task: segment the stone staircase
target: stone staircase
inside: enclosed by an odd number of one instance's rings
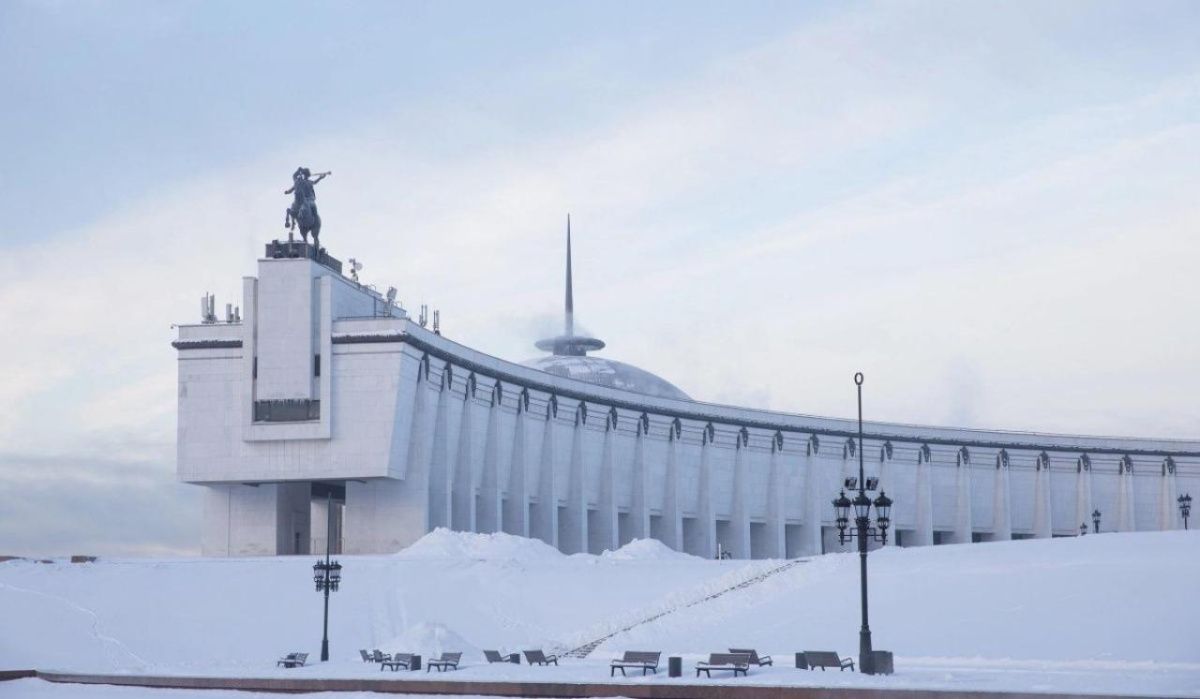
[[[588,642],[578,647],[560,654],[565,657],[585,658],[599,646],[608,640],[620,634],[635,628],[652,622],[679,611],[701,605],[726,595],[758,584],[767,579],[787,571],[798,565],[807,562],[807,559],[795,559],[736,584],[700,598],[657,613],[617,629],[606,635]]]

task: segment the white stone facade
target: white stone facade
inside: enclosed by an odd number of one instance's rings
[[[858,474],[854,422],[652,397],[556,376],[465,348],[420,326],[374,293],[323,264],[304,258],[260,259],[257,278],[245,278],[242,321],[179,327],[179,356],[178,478],[205,487],[202,547],[204,555],[263,555],[307,553],[325,544],[325,492],[335,492],[338,546],[347,553],[396,552],[435,527],[536,536],[568,553],[612,549],[636,537],[655,537],[675,549],[712,557],[719,547],[740,558],[791,557],[838,549],[831,502],[845,476]],[[1101,531],[1182,528],[1175,498],[1186,490],[1200,494],[1200,441],[1086,437],[866,423],[866,468],[893,500],[894,540],[903,546],[1076,534],[1095,508],[1102,512]]]

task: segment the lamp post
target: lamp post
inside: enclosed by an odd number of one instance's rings
[[[858,438],[859,476],[856,483],[851,479],[845,484],[852,489],[857,485],[858,494],[850,501],[843,489],[837,499],[833,500],[836,516],[835,522],[839,532],[839,541],[842,545],[849,539],[857,538],[860,561],[861,616],[859,668],[863,674],[875,674],[871,634],[868,621],[868,606],[867,565],[868,543],[871,538],[886,545],[888,527],[890,523],[890,508],[893,502],[882,490],[874,502],[865,494],[867,489],[873,490],[878,479],[872,478],[870,484],[865,477],[864,465],[862,410],[862,392],[863,374],[859,372],[853,377],[857,387],[858,405]],[[870,510],[873,503],[876,510],[876,527],[871,527]],[[854,508],[854,529],[847,531],[849,523],[849,509]]]
[[[1190,514],[1192,498],[1189,494],[1185,494],[1178,497],[1177,500],[1180,512],[1183,519],[1185,530],[1188,530],[1188,519]]]
[[[1092,518],[1094,530],[1094,533],[1099,533],[1099,529],[1101,516],[1101,512],[1097,509],[1092,512]]]
[[[337,591],[340,582],[341,566],[337,561],[330,562],[330,547],[333,536],[332,492],[327,495],[327,529],[326,554],[323,562],[319,560],[313,567],[316,590],[324,593],[324,610],[323,637],[321,651],[321,661],[328,661],[329,657],[328,630],[329,606],[329,595],[331,591]]]

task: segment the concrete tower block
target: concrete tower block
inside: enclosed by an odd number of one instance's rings
[[[589,529],[592,551],[614,550],[619,547],[618,517],[615,490],[615,466],[614,443],[618,422],[618,416],[615,409],[611,409],[605,417],[606,423],[602,448],[599,478],[599,488],[596,527]]]
[[[509,534],[530,537],[527,451],[526,447],[527,433],[528,393],[522,392],[518,397],[517,412],[515,416],[512,448],[508,478],[507,496],[502,507],[503,530]]]
[[[589,542],[588,538],[586,472],[583,455],[587,429],[586,424],[587,417],[586,404],[581,402],[577,407],[575,414],[575,422],[572,432],[570,454],[568,468],[568,494],[562,527],[564,534],[559,543],[561,550],[565,553],[587,553]]]
[[[451,476],[451,527],[456,530],[472,532],[476,531],[476,484],[474,474],[475,453],[474,442],[473,419],[475,408],[473,395],[475,378],[470,374],[465,388],[459,423],[459,429],[455,465]]]
[[[786,468],[782,451],[784,438],[781,432],[776,432],[772,439],[772,447],[768,472],[767,487],[766,518],[767,522],[766,553],[767,557],[783,559],[787,557],[785,532],[785,515],[783,499],[787,481]]]
[[[669,440],[666,465],[662,514],[662,541],[673,550],[683,551],[682,511],[680,491],[679,454],[682,444],[682,426],[680,420],[676,418],[669,426],[668,436]]]
[[[972,500],[971,467],[969,451],[964,447],[960,447],[957,457],[956,480],[956,510],[953,537],[954,543],[972,543]]]
[[[1012,540],[1012,532],[1010,502],[1010,481],[1009,477],[1010,459],[1007,451],[1002,449],[996,456],[996,466],[994,474],[993,493],[993,540]]]
[[[542,445],[539,457],[538,480],[538,501],[536,509],[536,515],[531,523],[531,535],[558,549],[558,504],[556,478],[556,441],[555,434],[557,430],[557,399],[552,396],[552,401],[548,403],[543,432]]]
[[[744,427],[737,436],[733,470],[733,481],[731,509],[731,534],[730,549],[734,558],[745,559],[752,558],[750,517],[747,505],[748,491],[751,487],[747,471],[748,466],[746,462],[749,458],[748,433]]]
[[[500,485],[500,444],[499,433],[502,408],[497,384],[492,391],[492,401],[488,412],[485,433],[482,471],[480,477],[480,496],[476,524],[479,531],[485,533],[502,532],[502,514],[503,508],[502,491]]]
[[[932,451],[928,445],[923,445],[919,448],[916,475],[916,486],[914,512],[914,532],[912,545],[925,546],[934,544],[933,529],[932,483],[933,478],[931,461]]]
[[[1075,520],[1091,529],[1091,513],[1093,509],[1092,496],[1092,468],[1089,455],[1085,453],[1080,455],[1077,460],[1076,499]]]
[[[807,439],[802,466],[804,470],[804,488],[803,495],[805,504],[801,538],[801,555],[817,555],[822,553],[822,524],[825,502],[822,476],[818,459],[819,440],[814,434]]]
[[[1034,538],[1051,538],[1053,534],[1051,475],[1049,456],[1046,452],[1041,452],[1037,458],[1035,466],[1034,519]]]

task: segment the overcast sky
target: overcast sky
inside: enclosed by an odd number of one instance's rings
[[[867,418],[1006,429],[1174,437],[1200,437],[1197,271],[1200,267],[1200,3],[830,3],[86,2],[8,0],[0,4],[0,355],[0,554],[169,554],[198,550],[200,489],[174,483],[176,373],[171,322],[196,322],[203,292],[234,303],[266,240],[281,236],[289,174],[299,165],[335,173],[318,187],[324,241],[335,256],[363,260],[363,281],[397,288],[405,305],[439,307],[446,336],[510,360],[536,356],[532,341],[559,322],[564,218],[572,213],[578,321],[609,344],[604,354],[659,373],[698,399],[822,415],[854,414],[853,371],[865,371]]]

